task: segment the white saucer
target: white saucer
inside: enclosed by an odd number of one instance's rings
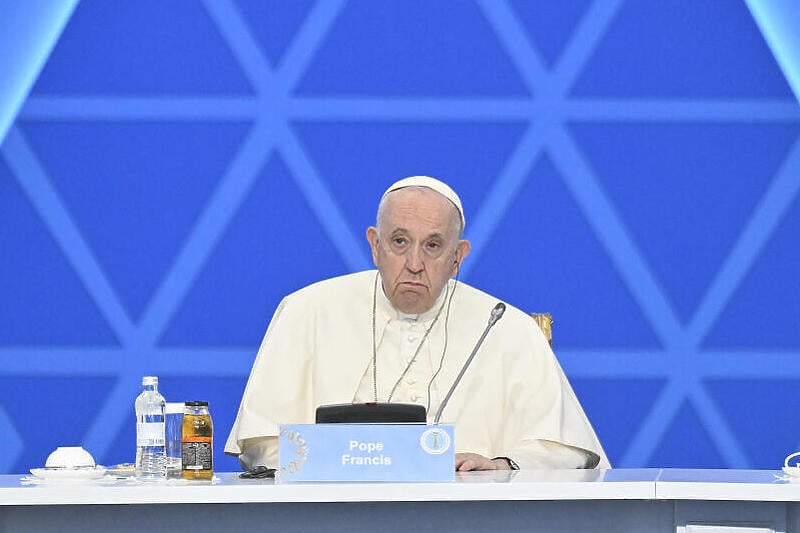
[[[102,466],[97,466],[92,468],[61,469],[51,468],[35,468],[30,470],[31,474],[38,478],[48,480],[78,480],[82,479],[86,480],[102,478],[106,472],[106,468]]]

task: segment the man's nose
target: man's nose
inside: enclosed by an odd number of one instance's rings
[[[406,268],[410,271],[416,273],[421,272],[424,268],[424,263],[423,259],[422,252],[419,248],[415,247],[410,247],[406,254]]]

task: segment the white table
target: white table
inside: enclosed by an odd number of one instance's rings
[[[723,525],[733,532],[800,531],[800,484],[779,479],[780,471],[616,469],[604,471],[546,471],[460,473],[454,483],[275,484],[272,480],[241,480],[236,473],[217,474],[221,481],[215,484],[123,483],[110,485],[88,484],[22,486],[19,475],[0,476],[0,531],[247,531],[267,529],[273,531],[450,531],[601,531],[711,532],[710,525]]]

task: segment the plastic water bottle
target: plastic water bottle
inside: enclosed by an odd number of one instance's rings
[[[135,407],[137,422],[137,446],[135,474],[138,479],[149,480],[157,480],[166,478],[165,434],[165,399],[158,391],[158,378],[154,376],[147,376],[142,379],[143,391],[137,398],[135,402]]]

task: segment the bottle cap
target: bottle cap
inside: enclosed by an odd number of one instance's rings
[[[195,407],[208,406],[208,402],[206,401],[189,401],[185,402],[185,405],[191,407]]]
[[[143,386],[152,385],[157,385],[158,383],[158,377],[156,376],[144,376],[142,380],[142,384]]]

